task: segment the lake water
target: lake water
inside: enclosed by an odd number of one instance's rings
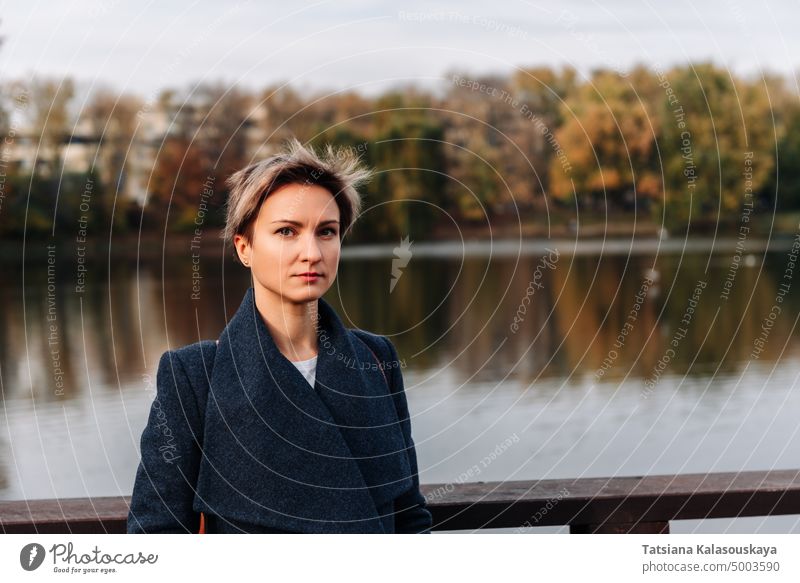
[[[391,292],[392,246],[346,248],[336,283],[326,296],[346,324],[390,336],[407,365],[404,371],[422,483],[513,480],[781,469],[800,469],[798,315],[800,311],[800,289],[789,239],[769,245],[755,240],[737,251],[733,240],[571,242],[567,241],[412,245],[412,257]],[[0,419],[0,500],[130,495],[138,458],[139,440],[153,396],[155,371],[162,351],[219,335],[250,284],[249,273],[216,253],[201,258],[194,282],[191,254],[173,252],[164,258],[96,260],[80,273],[74,251],[57,246],[49,256],[44,243],[29,243],[25,260],[5,259],[0,327],[0,380],[3,398]],[[674,522],[672,532],[800,532],[800,517]]]

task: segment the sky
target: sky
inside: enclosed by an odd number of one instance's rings
[[[38,76],[70,76],[85,88],[107,87],[152,98],[163,88],[184,88],[201,81],[222,82],[256,90],[277,82],[289,82],[299,90],[356,90],[370,96],[396,85],[414,84],[428,88],[442,86],[453,72],[505,74],[522,67],[571,65],[584,74],[599,66],[625,70],[637,63],[660,67],[710,60],[744,75],[756,75],[763,70],[786,75],[794,85],[800,59],[800,5],[799,1],[718,0],[657,2],[624,0],[543,2],[519,0],[430,2],[346,1],[294,2],[217,1],[171,2],[115,0],[35,1],[0,1],[0,80]]]

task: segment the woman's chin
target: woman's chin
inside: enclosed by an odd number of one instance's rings
[[[302,284],[295,281],[290,281],[289,284],[275,287],[269,285],[263,286],[269,291],[271,295],[277,296],[280,300],[296,304],[305,303],[317,300],[326,293],[330,286],[325,285],[318,283],[309,284],[304,282]]]
[[[297,290],[285,297],[295,303],[303,303],[317,300],[324,295],[326,289],[320,286],[310,286],[301,290]]]

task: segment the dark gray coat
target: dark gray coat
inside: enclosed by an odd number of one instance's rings
[[[315,387],[311,387],[303,376],[277,348],[255,305],[252,287],[217,341],[203,341],[163,354],[157,374],[157,392],[141,442],[141,460],[134,485],[128,521],[128,532],[198,532],[200,511],[206,516],[206,532],[262,532],[353,533],[430,532],[431,517],[419,488],[417,463],[403,381],[395,348],[387,338],[366,332],[346,329],[330,305],[319,299],[319,347]]]

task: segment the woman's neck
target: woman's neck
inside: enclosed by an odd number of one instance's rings
[[[278,349],[289,361],[309,360],[318,354],[318,336],[317,332],[318,316],[318,299],[300,304],[288,302],[266,290],[260,290],[256,289],[255,298],[256,307]]]

